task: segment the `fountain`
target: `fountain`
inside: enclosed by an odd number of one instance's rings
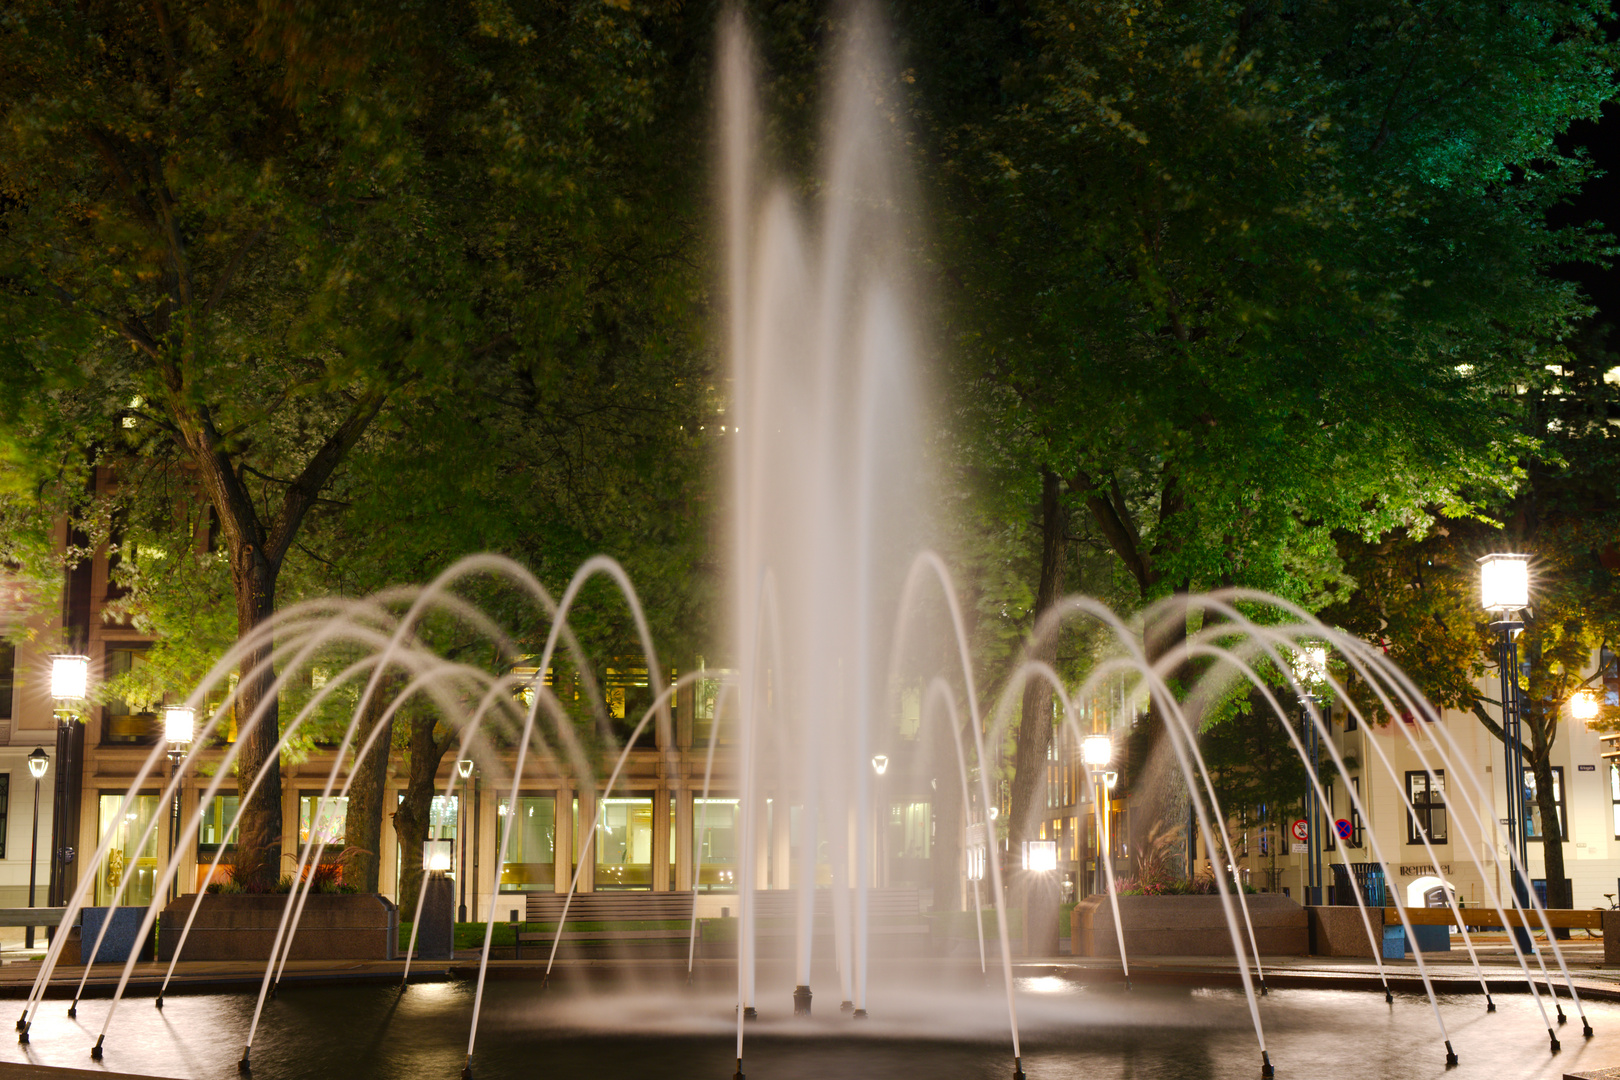
[[[735,985],[723,995],[698,979],[696,906],[686,952],[687,991],[634,996],[641,1036],[675,1039],[706,1076],[730,1068],[742,1080],[752,1020],[766,1030],[764,1060],[780,1062],[774,1013],[831,1047],[855,1038],[884,1075],[915,1072],[914,1058],[1026,1073],[1025,1037],[1032,1028],[1055,1053],[1105,1069],[1094,1033],[1125,1032],[1123,1055],[1153,1053],[1153,1042],[1193,1048],[1177,1076],[1237,1075],[1210,1055],[1266,1077],[1276,1074],[1267,1018],[1282,1017],[1283,1042],[1308,1061],[1297,1032],[1316,1006],[1311,992],[1268,994],[1250,903],[1236,879],[1213,876],[1242,993],[1192,1003],[1131,985],[1124,926],[1108,860],[1104,860],[1124,994],[1044,998],[1015,972],[991,784],[1025,682],[1049,682],[1066,732],[1081,741],[1080,704],[1106,685],[1121,687],[1111,725],[1122,729],[1141,705],[1155,710],[1211,861],[1238,864],[1197,736],[1201,717],[1237,684],[1252,686],[1301,760],[1309,759],[1285,697],[1299,701],[1340,776],[1351,775],[1293,658],[1320,646],[1370,689],[1384,714],[1438,719],[1407,678],[1378,652],[1275,597],[1237,590],[1165,600],[1128,622],[1087,596],[1065,597],[1043,617],[1035,640],[1080,620],[1102,628],[1107,642],[1086,681],[1074,686],[1041,661],[1022,661],[986,709],[949,564],[928,548],[926,420],[905,251],[905,180],[872,90],[881,71],[871,25],[858,20],[844,51],[829,121],[827,165],[812,214],[760,165],[750,48],[735,17],[724,26],[720,84],[732,402],[723,431],[732,456],[730,670],[686,673],[668,684],[632,582],[611,558],[589,559],[557,599],[523,568],[492,554],[464,559],[424,587],[292,606],[218,662],[187,700],[195,708],[222,694],[183,762],[212,769],[200,807],[230,782],[241,741],[210,750],[235,700],[230,674],[266,639],[282,686],[338,647],[354,656],[285,723],[283,747],[342,690],[357,700],[319,798],[343,799],[352,779],[341,765],[368,752],[384,724],[359,740],[360,721],[391,671],[407,673],[385,712],[422,700],[459,733],[459,755],[500,780],[515,808],[531,757],[545,759],[601,795],[618,789],[636,739],[651,727],[673,755],[670,702],[697,678],[720,678],[719,716],[733,733],[740,830]],[[948,986],[960,966],[875,976],[873,897],[881,892],[882,783],[895,783],[882,737],[908,687],[916,693],[916,735],[937,748],[930,782],[958,806],[973,899],[978,965],[970,986]],[[501,895],[489,896],[481,961],[462,988],[377,999],[360,990],[299,992],[379,1032],[365,1053],[385,1060],[394,1041],[434,1037],[398,1074],[429,1075],[426,1059],[464,1075],[514,1075],[529,1059],[511,1049],[514,1028],[544,1034],[552,1051],[584,1037],[581,1064],[611,1074],[642,1071],[665,1051],[624,1059],[617,1025],[564,994],[541,997],[545,986],[488,979]],[[584,677],[583,694],[602,716],[605,698],[568,623],[585,583],[606,576],[633,611],[653,697],[629,736],[598,765],[543,675],[561,651]],[[300,1052],[282,1024],[343,1036],[274,991],[285,974],[325,844],[304,847],[250,1008],[227,996],[205,1017],[214,1043],[240,1032],[239,1072],[280,1070]],[[1413,953],[1424,995],[1396,1001],[1364,895],[1353,897],[1375,961],[1390,1045],[1459,1068],[1452,1031],[1472,1024],[1473,1004],[1437,990],[1421,951]],[[438,655],[422,630],[430,620],[449,621],[479,638],[510,668],[533,650],[457,590],[476,578],[524,595],[546,637],[529,675],[500,674]],[[1487,887],[1489,907],[1541,924],[1558,972],[1554,979],[1541,950],[1514,952],[1531,1001],[1495,1023],[1544,1028],[1556,1054],[1560,987],[1591,1038],[1587,1012],[1539,905]],[[1487,791],[1441,723],[1427,744],[1395,724],[1430,776],[1452,776],[1468,858],[1482,867],[1499,842]],[[778,1000],[760,995],[766,881],[791,897],[790,955]],[[17,1022],[22,1045],[42,1022],[46,994],[65,988],[63,933],[54,939]],[[108,1038],[135,973],[132,952],[99,1025],[93,1033],[92,1059],[118,1058]],[[128,788],[117,821],[143,787],[160,779],[167,746],[158,744]],[[156,998],[161,1009],[202,903],[192,904]],[[549,980],[586,859],[581,855],[544,967]],[[1174,647],[1150,659],[1142,643],[1173,622],[1190,629]],[[139,934],[154,926],[178,862],[161,872]],[[701,806],[709,806],[720,722],[705,746]],[[1497,1008],[1466,925],[1462,934],[1486,1009]],[[818,979],[835,979],[841,1008],[811,1011]],[[487,1066],[480,1063],[480,1029],[492,1007],[498,1019]],[[1339,994],[1334,1007],[1370,1017],[1366,995]],[[217,1073],[222,1052],[194,1050],[196,1074]],[[995,940],[986,942],[979,877],[987,877]],[[1367,724],[1333,669],[1318,677]],[[81,875],[64,926],[86,905],[92,875]],[[91,972],[86,965],[66,1015],[75,1019]],[[195,843],[202,813],[183,822],[179,845]],[[1173,672],[1198,670],[1191,688],[1171,693]],[[499,832],[500,861],[513,844],[514,813]],[[607,803],[598,797],[585,853],[597,834]],[[792,865],[762,865],[762,853],[782,848]],[[280,1067],[252,1054],[264,1034]],[[87,863],[99,866],[114,839],[110,830]],[[191,1006],[171,997],[164,1025]],[[177,769],[160,796],[167,805],[181,780]],[[1396,767],[1375,743],[1377,770]],[[109,917],[85,954],[99,951]]]

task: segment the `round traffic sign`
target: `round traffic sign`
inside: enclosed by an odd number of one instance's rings
[[[1296,819],[1293,823],[1291,829],[1293,836],[1298,840],[1303,842],[1308,840],[1309,836],[1308,824],[1306,819]]]
[[[1340,838],[1345,841],[1349,841],[1352,837],[1353,829],[1349,820],[1345,819],[1338,819],[1335,823],[1335,829]]]

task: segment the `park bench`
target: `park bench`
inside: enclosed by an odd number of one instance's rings
[[[1546,916],[1546,924],[1556,929],[1576,928],[1598,930],[1602,928],[1601,911],[1596,909],[1547,909],[1541,913],[1531,910],[1521,914],[1510,907],[1507,911],[1507,926],[1517,927],[1526,926],[1533,931],[1543,929],[1542,914]],[[1404,912],[1412,926],[1456,926],[1459,918],[1447,907],[1404,908]],[[1503,929],[1505,924],[1496,909],[1481,907],[1461,907],[1459,911],[1463,923],[1472,929]],[[1392,913],[1386,921],[1390,925],[1399,925],[1399,918]]]
[[[571,944],[608,944],[630,942],[687,941],[690,935],[694,901],[691,892],[666,892],[614,893],[576,894],[569,906],[560,941]],[[524,944],[540,945],[548,950],[557,937],[556,926],[562,920],[565,896],[556,894],[528,893],[525,904],[525,922],[542,926],[538,931],[518,931],[516,954],[519,958]]]
[[[62,907],[22,907],[18,908],[0,908],[0,926],[17,927],[55,927],[60,925],[66,909]]]
[[[868,933],[870,938],[929,934],[930,927],[922,915],[917,889],[872,889],[867,892]],[[763,938],[789,937],[797,935],[800,899],[796,890],[769,890],[755,893],[756,936]],[[834,933],[831,889],[816,889],[813,901],[814,934],[819,938]],[[854,898],[851,894],[850,919],[855,919]]]

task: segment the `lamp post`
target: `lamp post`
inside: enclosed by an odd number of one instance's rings
[[[181,774],[181,764],[195,735],[195,713],[193,709],[183,706],[169,706],[164,708],[164,736],[167,747],[167,756],[171,764],[171,776],[178,778]],[[168,855],[171,865],[175,856],[176,839],[180,828],[181,812],[181,785],[177,782],[172,800],[168,847]],[[171,876],[169,893],[171,901],[178,896],[179,880],[178,873]]]
[[[466,892],[467,846],[464,828],[467,818],[467,802],[468,782],[474,767],[474,762],[469,759],[459,759],[456,764],[457,772],[462,782],[462,791],[458,807],[458,834],[460,850],[460,868],[457,873],[459,897],[458,922],[467,922]]]
[[[887,883],[887,861],[885,849],[887,806],[883,799],[883,789],[882,780],[889,765],[889,758],[883,754],[877,754],[870,760],[876,777],[875,790],[877,811],[875,825],[874,849],[877,861],[876,883],[878,887],[885,887]]]
[[[58,654],[52,656],[51,687],[54,717],[57,723],[57,772],[53,796],[52,853],[48,902],[52,907],[65,903],[65,882],[67,867],[75,855],[67,833],[68,781],[72,774],[72,728],[73,706],[87,698],[90,657],[79,654]]]
[[[1098,840],[1098,857],[1093,873],[1093,893],[1099,893],[1105,891],[1105,877],[1103,859],[1111,857],[1111,845],[1108,835],[1107,791],[1106,786],[1107,768],[1112,758],[1112,739],[1107,735],[1095,734],[1082,739],[1081,750],[1082,761],[1087,767],[1090,781],[1094,790],[1094,815]]]
[[[1522,720],[1516,639],[1524,624],[1513,617],[1528,606],[1528,555],[1499,552],[1479,558],[1482,607],[1497,618],[1489,625],[1497,634],[1500,695],[1506,776],[1508,844],[1518,856],[1518,868],[1509,875],[1521,908],[1529,904],[1528,886],[1524,878],[1527,871],[1527,841],[1524,832],[1523,762],[1521,736]],[[1530,947],[1529,932],[1521,927],[1514,931],[1522,950]]]
[[[1307,858],[1305,896],[1307,905],[1322,905],[1322,862],[1320,846],[1321,809],[1313,781],[1319,770],[1320,733],[1311,715],[1311,704],[1321,701],[1319,690],[1327,679],[1327,651],[1324,645],[1312,643],[1304,646],[1294,655],[1293,662],[1296,679],[1301,688],[1300,697],[1304,705],[1305,739],[1309,759],[1307,766],[1310,773],[1305,790],[1305,817],[1307,825]]]
[[[37,852],[40,782],[48,769],[49,757],[42,747],[37,747],[27,758],[28,769],[34,781],[32,832],[30,855],[29,894],[28,907],[33,908],[36,902]],[[35,928],[32,924],[25,928],[25,948],[30,949],[34,948]]]

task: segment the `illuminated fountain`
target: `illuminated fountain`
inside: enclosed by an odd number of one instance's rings
[[[461,733],[458,756],[504,784],[515,807],[528,764],[541,756],[599,794],[614,791],[636,738],[651,725],[669,749],[672,695],[698,677],[722,678],[720,714],[736,735],[739,793],[738,948],[734,1009],[735,1076],[742,1080],[747,1018],[772,1011],[758,993],[760,854],[771,802],[800,808],[791,984],[775,1002],[782,1012],[812,1013],[818,875],[825,869],[839,1000],[854,1019],[897,1014],[897,1003],[874,1000],[872,932],[881,782],[894,780],[880,735],[907,686],[918,690],[916,722],[946,749],[947,770],[932,778],[960,799],[963,875],[987,880],[996,938],[987,944],[979,919],[979,971],[994,969],[1012,1075],[1024,1077],[1024,1056],[992,786],[1009,722],[1028,679],[1050,682],[1063,724],[1099,788],[1112,755],[1108,739],[1080,726],[1078,705],[1105,685],[1125,688],[1110,724],[1121,730],[1142,706],[1158,715],[1210,859],[1238,865],[1196,738],[1201,718],[1237,682],[1249,682],[1303,761],[1314,756],[1289,719],[1297,700],[1338,774],[1349,776],[1317,703],[1330,694],[1368,724],[1340,682],[1350,672],[1369,687],[1384,714],[1438,718],[1383,654],[1273,597],[1236,591],[1166,600],[1128,623],[1087,596],[1065,597],[1043,617],[1036,639],[1082,619],[1104,628],[1107,642],[1085,683],[1070,686],[1046,663],[1023,661],[985,710],[960,604],[946,560],[928,550],[931,479],[922,457],[926,396],[919,385],[903,212],[909,203],[884,113],[872,100],[883,71],[860,24],[845,45],[827,129],[827,165],[814,209],[808,210],[760,167],[750,48],[734,21],[722,33],[721,118],[733,398],[726,427],[732,461],[730,665],[724,673],[689,672],[668,685],[632,583],[611,558],[590,559],[557,599],[514,562],[488,555],[463,560],[427,586],[364,599],[292,606],[221,660],[186,700],[201,726],[155,745],[122,801],[120,822],[142,788],[162,777],[166,754],[179,758],[159,802],[168,806],[185,772],[208,760],[213,770],[198,807],[229,786],[243,738],[206,758],[236,699],[230,676],[260,640],[273,639],[276,680],[286,686],[334,648],[355,655],[284,725],[283,746],[342,690],[358,698],[320,798],[343,799],[351,781],[342,764],[366,755],[384,724],[359,741],[360,722],[391,671],[407,673],[385,710],[424,700]],[[654,701],[600,771],[543,676],[560,650],[585,677],[584,692],[600,715],[605,703],[567,621],[586,581],[608,577],[632,609]],[[1453,776],[1467,857],[1482,867],[1499,841],[1489,795],[1442,723],[1426,746],[1396,724],[1429,773]],[[1272,1076],[1264,974],[1243,890],[1215,875],[1261,1075]],[[268,1002],[283,975],[325,844],[304,847],[244,1036],[238,1068],[247,1073]],[[526,596],[546,639],[538,655],[457,591],[472,579],[496,580]],[[529,664],[533,675],[499,674],[437,655],[419,631],[428,620],[449,620],[487,642],[506,665]],[[471,998],[463,1076],[472,1077],[500,894],[484,909],[484,948]],[[1559,1041],[1544,998],[1564,1018],[1542,951],[1514,954],[1555,1052]],[[26,1043],[49,988],[72,980],[57,971],[67,934],[56,935],[17,1025]],[[1460,1061],[1421,952],[1413,955],[1447,1065]],[[133,950],[90,1050],[98,1060],[135,968]],[[1142,643],[1175,621],[1200,628],[1152,659]],[[138,939],[154,924],[179,863],[170,859],[154,888]],[[1395,1005],[1365,897],[1355,896],[1388,1004]],[[1562,955],[1548,931],[1558,982],[1592,1034]],[[1125,986],[1130,970],[1110,865],[1105,861]],[[192,905],[157,1003],[183,954],[200,903]],[[93,875],[80,875],[63,926],[86,904]],[[1466,928],[1463,935],[1487,1008],[1495,1005]],[[1494,892],[1487,898],[1506,924],[1521,898]],[[1179,698],[1168,689],[1173,672],[1203,671]],[[201,812],[183,821],[177,844],[195,844]],[[510,849],[513,815],[501,817],[498,863]],[[710,796],[717,722],[707,748],[703,800]],[[1366,769],[1394,772],[1395,766],[1377,743]],[[99,866],[115,838],[110,830],[87,864]],[[238,719],[243,734],[262,721],[257,712]],[[564,929],[559,924],[546,967],[549,976]],[[1356,811],[1366,814],[1354,786],[1344,782]],[[84,955],[98,952],[110,916]],[[672,1018],[690,1006],[669,997]]]

